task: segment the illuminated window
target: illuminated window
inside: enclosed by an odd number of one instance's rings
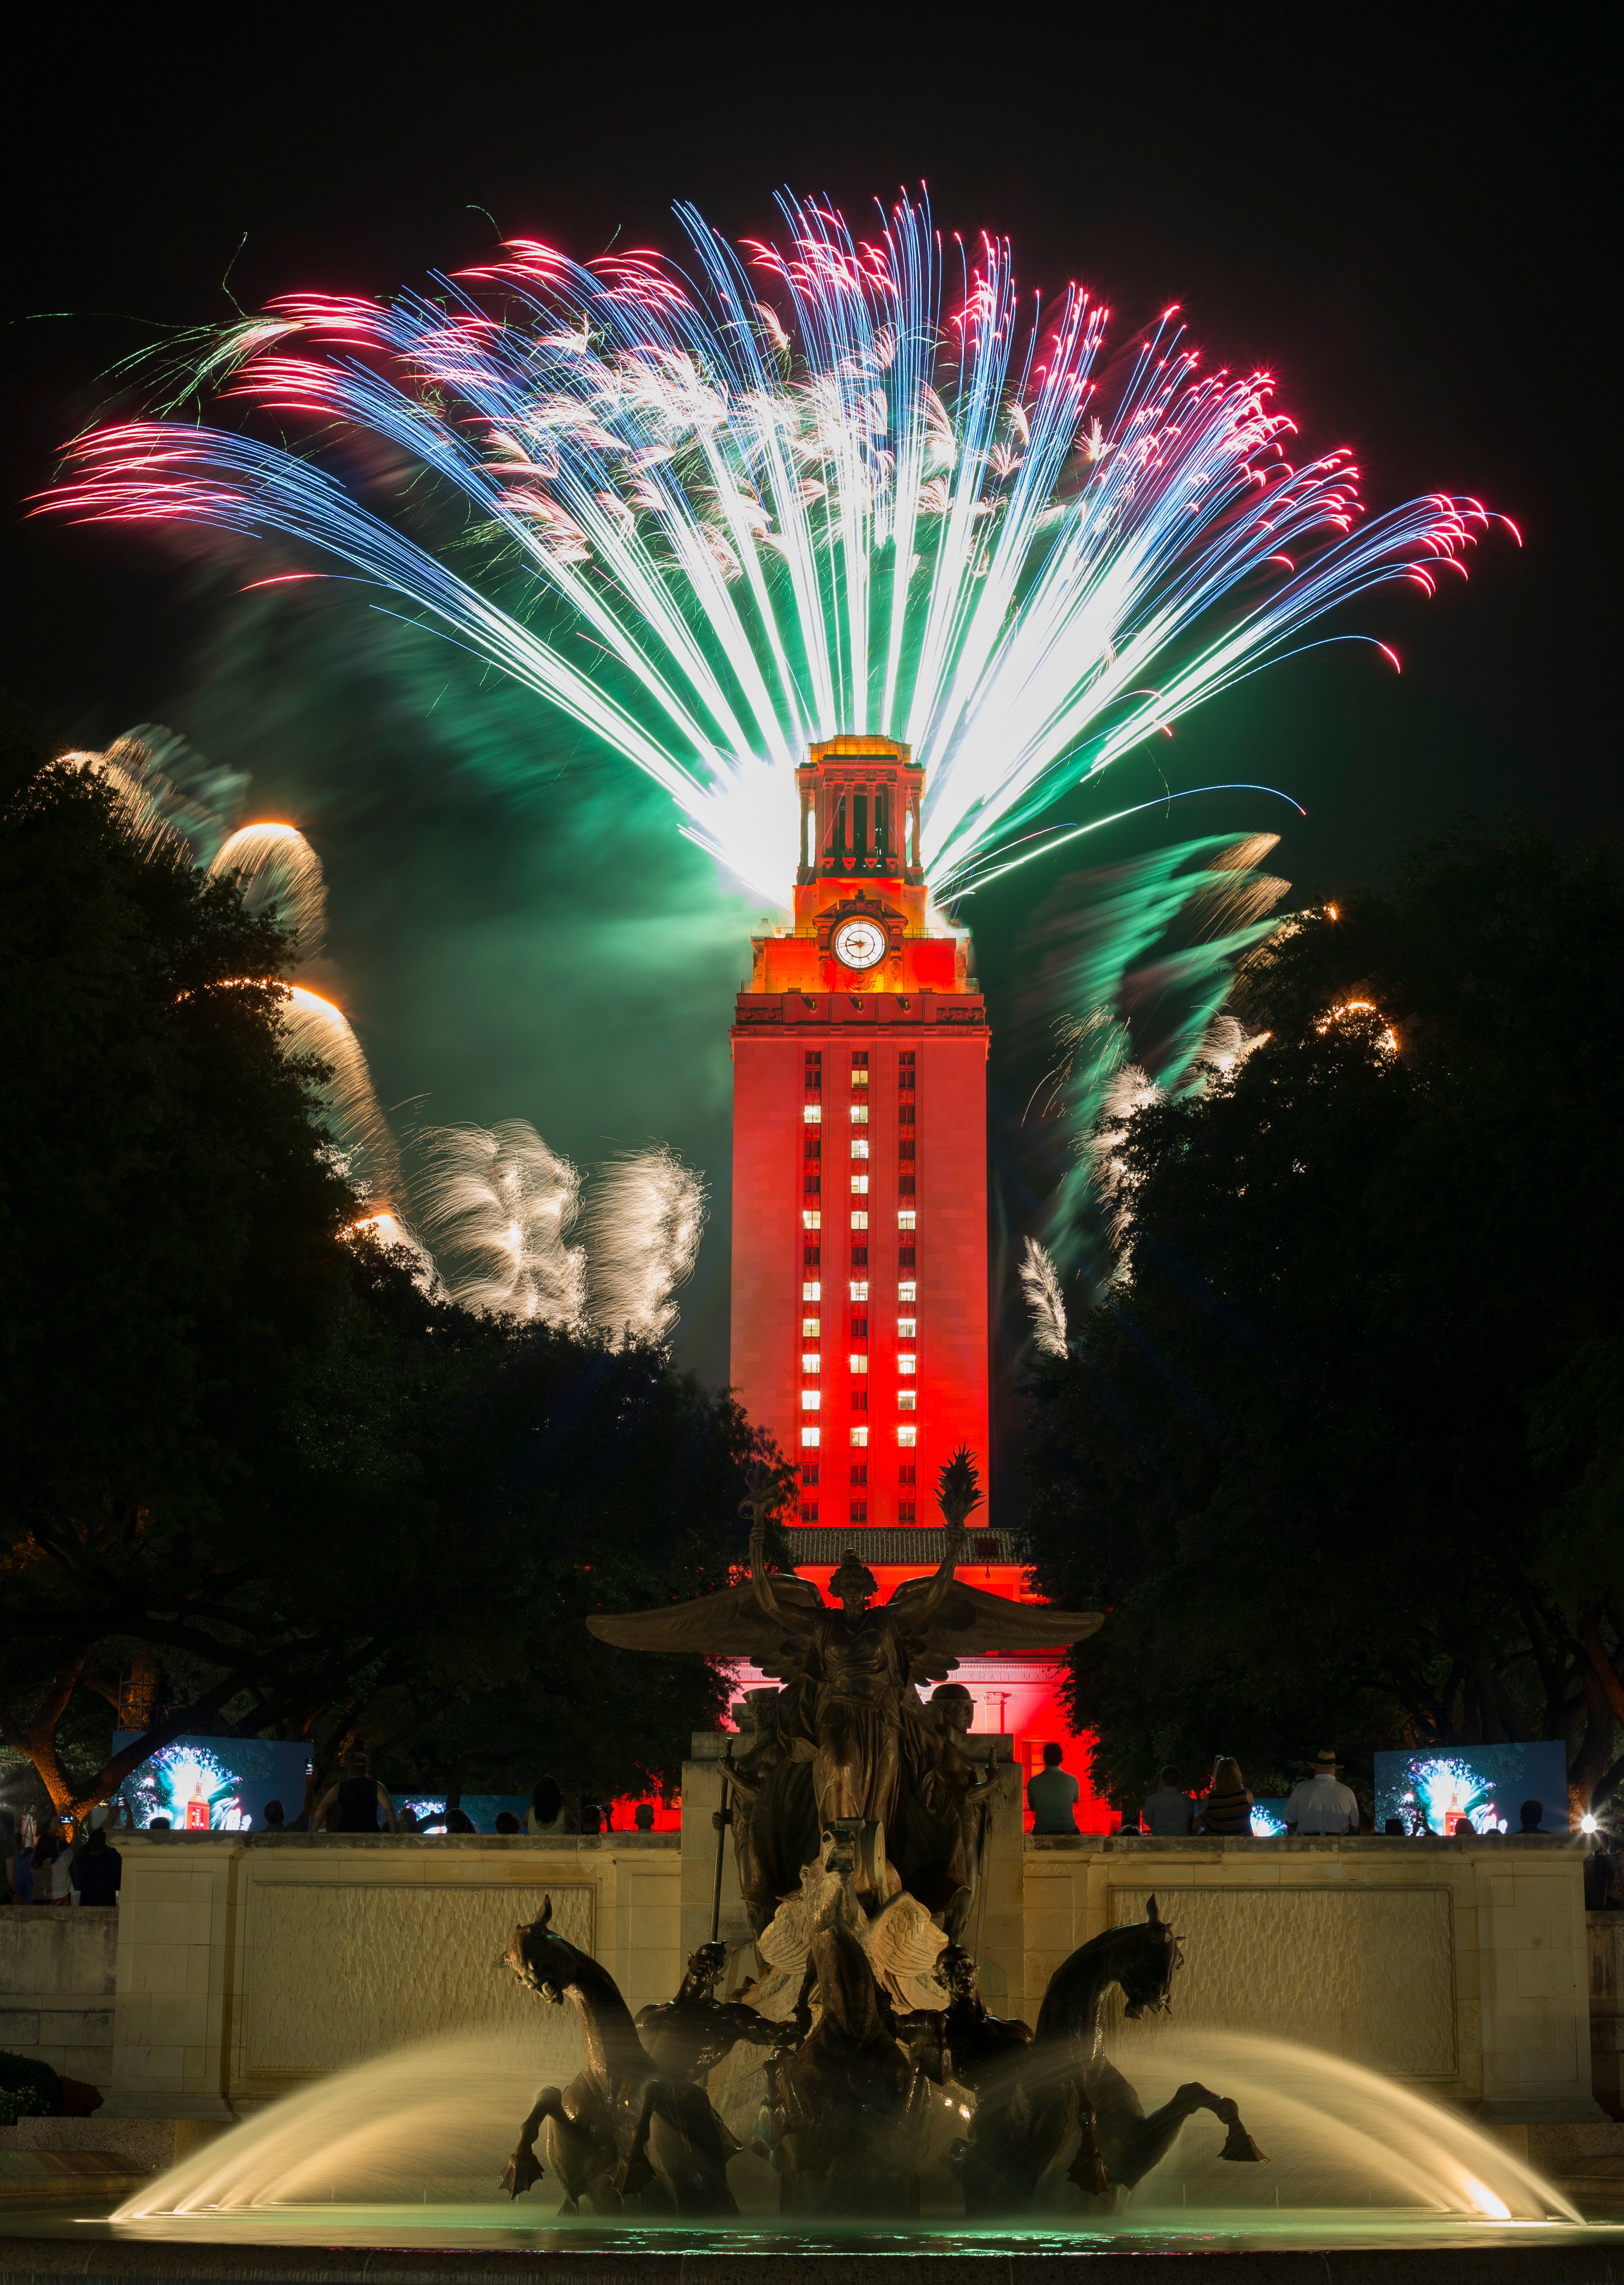
[[[850,1281],[850,1299],[853,1301],[867,1301],[868,1298],[869,1289],[867,1279]]]
[[[850,1155],[851,1158],[859,1160],[867,1160],[870,1155],[868,1139],[865,1136],[854,1136],[851,1142]]]
[[[898,1407],[900,1411],[912,1411],[917,1409],[917,1393],[913,1389],[898,1389]],[[803,1391],[803,1402],[804,1406],[808,1392]],[[814,1396],[817,1393],[812,1392]]]
[[[803,1209],[803,1228],[809,1230],[820,1229],[820,1209]]]
[[[804,1105],[804,1121],[807,1124],[819,1124],[821,1120],[821,1104],[818,1103],[809,1103]]]
[[[859,1196],[867,1196],[869,1186],[869,1179],[867,1174],[854,1174],[850,1177],[851,1194]]]
[[[850,1370],[854,1374],[866,1374],[868,1370],[868,1358],[867,1353],[851,1353],[849,1359]]]
[[[804,1425],[801,1432],[801,1441],[803,1448],[816,1448],[820,1445],[820,1431],[817,1425]]]
[[[869,1117],[869,1108],[867,1102],[852,1103],[850,1109],[850,1119],[854,1124],[867,1124]]]
[[[807,1411],[820,1409],[820,1390],[804,1388],[801,1392],[801,1409]]]
[[[916,1226],[916,1215],[914,1210],[898,1210],[898,1223],[899,1229],[913,1230]]]
[[[899,1301],[914,1303],[917,1299],[917,1289],[916,1281],[910,1279],[899,1281],[898,1292]]]
[[[815,1350],[802,1354],[801,1364],[804,1374],[817,1376],[820,1367],[820,1353]]]
[[[912,1339],[916,1337],[916,1317],[899,1315],[898,1319],[898,1332],[900,1339]],[[804,1323],[804,1331],[816,1329],[817,1321]]]
[[[859,1055],[854,1055],[851,1075],[851,1085],[855,1088],[867,1086],[869,1079],[867,1051],[863,1051]]]
[[[852,1211],[851,1217],[851,1228],[855,1230],[867,1230],[868,1227],[868,1216],[867,1209]]]
[[[899,1425],[897,1431],[898,1445],[902,1448],[911,1448],[916,1446],[917,1430],[915,1425]],[[804,1431],[804,1441],[807,1432]],[[815,1439],[815,1430],[812,1433]]]
[[[899,1373],[906,1376],[914,1374],[916,1370],[916,1355],[910,1353],[899,1353],[898,1359],[898,1368]]]
[[[820,1336],[820,1316],[803,1317],[801,1327],[803,1338],[809,1339],[818,1339]]]
[[[804,1281],[802,1292],[804,1301],[820,1301],[820,1280]]]
[[[851,1443],[853,1448],[866,1449],[868,1442],[868,1429],[867,1425],[852,1426],[851,1433]]]

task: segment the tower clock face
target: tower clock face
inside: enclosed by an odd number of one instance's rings
[[[875,922],[867,919],[853,919],[842,923],[832,934],[831,947],[837,960],[848,969],[859,971],[871,969],[883,959],[887,947],[886,931]]]

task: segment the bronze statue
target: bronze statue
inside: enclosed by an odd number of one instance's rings
[[[584,2196],[600,2211],[615,2211],[624,2195],[644,2194],[647,2203],[698,2218],[737,2213],[726,2175],[727,2160],[741,2148],[701,2089],[663,2072],[643,2045],[613,1976],[589,1956],[551,1930],[550,1896],[535,1923],[517,1928],[504,1959],[515,1975],[549,2004],[575,2003],[587,2053],[584,2068],[566,2089],[543,2088],[524,2123],[500,2184],[512,2199],[530,2188],[545,2173],[534,2148],[538,2130],[545,2124],[547,2156],[566,2193],[561,2214],[575,2216]]]
[[[859,1888],[868,1893],[868,1864],[885,1852],[904,1876],[930,1862],[943,1879],[963,1864],[967,1783],[960,1783],[960,1748],[929,1716],[916,1685],[947,1681],[961,1653],[1055,1650],[1094,1633],[1102,1614],[1051,1610],[987,1593],[957,1579],[965,1519],[981,1497],[970,1454],[962,1449],[942,1471],[938,1491],[946,1528],[946,1550],[933,1576],[902,1582],[886,1604],[875,1607],[875,1581],[851,1553],[830,1582],[839,1607],[831,1607],[808,1581],[765,1568],[762,1499],[756,1500],[748,1582],[691,1602],[637,1614],[595,1614],[586,1622],[595,1636],[622,1647],[747,1660],[785,1684],[765,1719],[770,1725],[734,1769],[747,1810],[735,1830],[742,1890],[757,1933],[836,1818],[855,1818],[872,1830],[856,1870]],[[942,1904],[968,1882],[958,1873]]]
[[[658,2070],[671,2078],[694,2085],[708,2075],[741,2042],[761,2046],[781,2046],[793,2036],[788,2028],[760,2015],[754,2008],[739,2002],[718,2002],[713,1989],[726,1965],[726,1945],[711,1941],[691,1955],[679,1991],[671,2001],[646,2005],[635,2016],[635,2029]]]
[[[1200,2108],[1212,2111],[1228,2128],[1221,2158],[1259,2163],[1264,2156],[1241,2121],[1236,2104],[1193,2082],[1181,2085],[1161,2108],[1147,2116],[1131,2083],[1103,2056],[1102,2021],[1106,1994],[1115,1985],[1126,1993],[1127,2018],[1170,2008],[1173,1975],[1182,1961],[1178,1943],[1151,1896],[1146,1921],[1110,1930],[1076,1950],[1050,1979],[1030,2046],[1004,2061],[990,2056],[969,2134],[948,2155],[963,2187],[968,2216],[1015,2215],[1032,2210],[1041,2178],[1059,2158],[1074,2124],[1080,2140],[1065,2177],[1088,2195],[1132,2187],[1165,2155],[1186,2121]]]

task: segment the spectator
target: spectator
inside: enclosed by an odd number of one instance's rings
[[[48,1826],[42,1833],[31,1855],[33,1901],[42,1904],[68,1904],[73,1899],[72,1861],[55,1831]]]
[[[605,1820],[602,1804],[594,1798],[584,1797],[581,1804],[580,1821],[581,1833],[584,1836],[599,1834],[604,1828]]]
[[[396,1805],[396,1830],[403,1834],[416,1834],[420,1829],[416,1812],[410,1802]]]
[[[1298,1782],[1286,1802],[1284,1818],[1288,1834],[1326,1835],[1357,1832],[1359,1823],[1358,1801],[1351,1789],[1338,1780],[1337,1772],[1340,1766],[1333,1751],[1326,1747],[1314,1756],[1313,1778]]]
[[[518,1818],[510,1811],[505,1810],[498,1812],[495,1820],[495,1831],[497,1834],[506,1836],[516,1836],[522,1832]]]
[[[444,1830],[451,1834],[474,1834],[478,1831],[470,1817],[459,1806],[448,1809],[444,1819]]]
[[[1159,1789],[1147,1798],[1141,1816],[1142,1832],[1158,1837],[1188,1837],[1193,1830],[1194,1804],[1189,1795],[1179,1788],[1177,1770],[1169,1764],[1161,1770]]]
[[[634,1812],[634,1826],[639,1832],[652,1833],[655,1826],[655,1808],[652,1802],[643,1802],[637,1804]]]
[[[1546,1833],[1547,1830],[1542,1824],[1543,1806],[1540,1800],[1529,1800],[1522,1802],[1519,1813],[1519,1833],[1527,1835]]]
[[[168,1833],[172,1828],[169,1817],[161,1815],[153,1817],[146,1829],[150,1833]]]
[[[525,1820],[526,1831],[532,1835],[551,1836],[568,1830],[562,1791],[556,1779],[545,1775],[535,1785]]]
[[[122,1854],[109,1844],[105,1826],[92,1829],[82,1849],[72,1858],[70,1878],[82,1906],[109,1906],[116,1904],[122,1881]]]
[[[1200,1831],[1210,1837],[1250,1836],[1252,1794],[1245,1786],[1239,1764],[1233,1757],[1222,1756],[1216,1759],[1201,1814]]]
[[[381,1783],[371,1775],[368,1755],[361,1748],[352,1748],[344,1757],[342,1779],[333,1785],[318,1805],[311,1820],[312,1830],[319,1830],[325,1819],[329,1830],[349,1833],[379,1832],[381,1810],[384,1829],[392,1832],[398,1830],[392,1800]]]
[[[1039,1835],[1076,1834],[1074,1810],[1080,1790],[1078,1780],[1062,1769],[1063,1748],[1052,1741],[1043,1747],[1043,1771],[1028,1781],[1027,1798],[1034,1818],[1033,1833]]]
[[[1390,1816],[1385,1822],[1383,1830],[1385,1837],[1405,1837],[1406,1830],[1402,1818],[1399,1816]]]
[[[279,1799],[272,1799],[266,1802],[263,1815],[264,1827],[267,1832],[279,1833],[286,1830],[284,1806]]]

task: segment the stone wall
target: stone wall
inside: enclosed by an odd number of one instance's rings
[[[1614,2119],[1624,2119],[1624,1912],[1614,1911],[1587,1914],[1587,1933],[1593,2091],[1598,2102]]]
[[[90,1908],[67,1906],[12,1906],[0,1911],[0,2049],[46,2062],[63,2075],[106,2087],[112,2078],[114,2030],[114,2009],[119,1918],[117,1907]]]
[[[1025,1841],[1024,1950],[1020,2008],[1030,2022],[1051,1974],[1076,1946],[1110,1927],[1142,1918],[1151,1892],[1182,1942],[1177,2014],[1194,2028],[1241,2030],[1305,2042],[1474,2107],[1487,2121],[1579,2122],[1598,2117],[1592,2094],[1581,1851],[1557,1837],[1423,1841],[1367,1836],[1223,1841],[1110,1836]]]

